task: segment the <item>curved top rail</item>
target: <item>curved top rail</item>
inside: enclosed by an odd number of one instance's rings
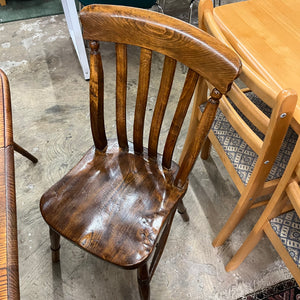
[[[84,7],[80,14],[80,18],[83,26],[83,35],[84,39],[128,44],[142,47],[162,53],[181,62],[198,73],[211,83],[222,93],[226,93],[230,87],[231,83],[240,74],[241,63],[237,55],[230,49],[215,38],[209,35],[203,31],[187,23],[169,16],[151,11],[135,8],[122,6],[100,5],[92,5]]]

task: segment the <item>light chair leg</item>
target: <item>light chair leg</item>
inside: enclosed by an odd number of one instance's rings
[[[38,161],[38,159],[19,145],[17,143],[13,142],[13,146],[14,150],[30,160],[34,163],[37,163]]]
[[[139,289],[140,299],[143,300],[149,300],[150,298],[150,280],[148,268],[147,263],[146,263],[137,269],[137,277]]]
[[[226,223],[218,234],[217,236],[212,243],[214,247],[218,247],[222,245],[230,235],[249,210],[253,202],[248,200],[245,194],[239,200]]]
[[[90,77],[90,71],[88,62],[87,55],[82,35],[81,28],[79,21],[78,14],[74,0],[61,0],[69,32],[73,42],[79,61],[84,74],[84,77],[87,81]]]
[[[60,260],[60,252],[59,254],[60,246],[60,235],[51,228],[49,228],[50,237],[51,247],[52,257],[52,261],[53,263],[61,261]]]
[[[226,266],[225,268],[227,272],[233,271],[234,270],[239,266],[255,247],[263,237],[263,230],[261,227],[258,231],[255,227],[249,235],[245,241],[233,257]]]

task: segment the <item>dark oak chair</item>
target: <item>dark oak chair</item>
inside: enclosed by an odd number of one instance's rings
[[[3,71],[0,69],[0,154],[0,299],[10,299],[14,300],[20,298],[19,289],[18,256],[17,227],[15,190],[14,169],[14,148],[12,126],[12,120],[10,100],[9,86],[7,78]]]
[[[213,120],[218,104],[218,99],[227,92],[240,70],[240,62],[236,55],[225,46],[199,29],[179,20],[157,13],[135,8],[104,5],[92,5],[84,8],[80,14],[84,38],[90,41],[91,52],[90,63],[91,72],[90,87],[90,118],[94,145],[74,168],[44,194],[41,199],[40,206],[41,212],[50,229],[51,248],[53,262],[59,261],[60,235],[66,238],[85,250],[104,260],[126,269],[137,269],[140,295],[142,299],[149,299],[150,293],[149,284],[164,248],[176,209],[183,214],[184,219],[188,219],[182,200],[188,185],[188,177]],[[194,141],[190,144],[181,166],[172,161],[173,152],[199,76],[203,77],[215,87],[208,102],[199,125],[194,132]],[[104,77],[98,41],[111,42],[116,44],[116,117],[117,139],[107,139],[104,122]],[[139,76],[133,126],[133,143],[127,140],[126,112],[127,67],[127,44],[140,47],[140,57]],[[177,60],[189,68],[164,146],[163,156],[157,153],[160,132],[171,89]],[[144,125],[150,78],[152,51],[165,55],[160,85],[153,113],[147,148],[143,144]],[[153,254],[149,269],[147,262]]]

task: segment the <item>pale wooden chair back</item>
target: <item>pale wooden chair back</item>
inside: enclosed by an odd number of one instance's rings
[[[289,157],[292,151],[289,142],[296,143],[296,135],[289,127],[297,101],[297,93],[291,89],[283,89],[277,84],[268,84],[265,79],[258,75],[242,60],[243,66],[239,84],[233,83],[232,88],[228,93],[227,97],[223,96],[220,102],[220,111],[209,135],[209,140],[217,151],[241,195],[238,204],[227,222],[213,243],[216,247],[221,245],[231,233],[250,208],[265,205],[268,201],[257,201],[258,197],[270,194],[274,191],[284,170],[282,163],[275,163],[278,153],[282,156]],[[199,4],[199,26],[217,38],[231,48],[214,19],[212,3],[208,0],[201,0]],[[201,155],[203,159],[208,158],[210,143],[207,141]],[[231,139],[231,143],[236,142],[239,146],[227,143]],[[223,129],[225,122],[230,129]],[[283,143],[286,133],[289,139]],[[284,149],[281,145],[286,145],[288,149]],[[241,86],[247,87],[242,90]],[[245,164],[243,160],[247,160]]]

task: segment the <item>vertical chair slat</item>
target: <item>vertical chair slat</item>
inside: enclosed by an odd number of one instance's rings
[[[174,185],[181,188],[185,185],[189,174],[194,165],[195,161],[196,160],[201,149],[203,143],[210,129],[216,114],[217,109],[219,104],[219,100],[223,95],[215,88],[211,91],[211,96],[207,104],[199,122],[195,130],[195,135],[194,133],[195,141],[193,142],[191,141],[187,146],[187,150],[182,160],[181,159],[181,164],[175,179],[174,181]]]
[[[162,163],[165,168],[170,168],[174,149],[176,143],[183,123],[185,117],[193,95],[199,75],[195,72],[189,68],[186,78],[181,95],[180,96],[179,100],[171,126],[168,135],[164,148],[163,159]]]
[[[97,149],[102,150],[106,147],[107,143],[106,134],[105,135],[104,116],[103,108],[104,94],[103,90],[104,85],[103,74],[103,70],[101,56],[99,52],[99,43],[96,41],[91,41],[90,44],[91,49],[90,62],[90,70],[91,74],[90,79],[90,112],[91,128],[95,146]]]
[[[134,151],[137,153],[143,153],[143,135],[145,115],[149,87],[151,66],[152,51],[144,48],[141,48],[140,62],[139,81],[137,95],[136,106],[135,110],[134,129],[133,137],[134,145]]]
[[[124,149],[128,149],[127,131],[126,126],[126,105],[127,83],[127,46],[124,44],[118,44],[117,42],[116,47],[116,109],[117,131],[118,141],[120,148]]]
[[[166,108],[171,90],[172,85],[175,72],[176,64],[176,60],[173,59],[167,56],[165,56],[164,66],[159,89],[157,100],[154,111],[152,119],[151,127],[149,137],[148,153],[149,157],[155,158],[157,155],[157,150],[160,131]]]

